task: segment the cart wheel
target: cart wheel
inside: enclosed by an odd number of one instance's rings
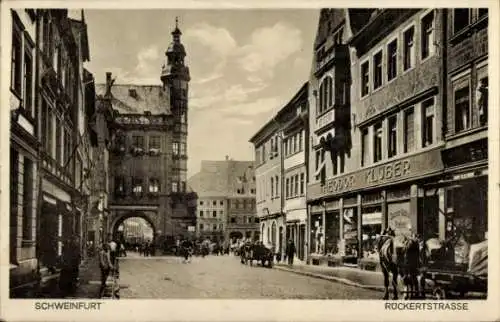
[[[439,287],[436,287],[433,291],[433,295],[434,299],[439,300],[446,299],[446,292],[443,288]]]

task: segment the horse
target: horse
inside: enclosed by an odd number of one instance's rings
[[[240,249],[241,263],[246,264],[247,264],[248,260],[250,260],[250,265],[254,264],[253,263],[253,244],[252,244],[248,242],[244,244],[243,245]]]
[[[384,276],[384,288],[385,286],[384,300],[389,299],[389,274],[392,273],[393,300],[398,298],[398,276],[401,276],[407,292],[405,296],[406,299],[411,298],[415,292],[420,298],[422,289],[419,293],[419,285],[418,281],[419,269],[421,258],[420,254],[421,246],[419,239],[415,237],[395,236],[394,230],[389,227],[380,236],[377,243],[377,249],[379,256],[380,265]]]

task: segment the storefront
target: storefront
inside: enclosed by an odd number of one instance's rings
[[[309,187],[309,199],[311,222],[311,255],[318,253],[327,256],[341,258],[344,265],[370,266],[374,270],[378,262],[378,255],[376,249],[376,241],[382,230],[389,226],[399,235],[423,234],[432,234],[439,229],[433,223],[439,222],[439,191],[432,191],[423,188],[429,183],[437,182],[444,171],[439,149],[433,149],[398,160],[365,169],[326,181],[324,185],[317,184]],[[316,245],[322,241],[318,236],[325,235],[325,250]],[[423,232],[426,225],[428,230]],[[325,227],[324,233],[321,227]]]

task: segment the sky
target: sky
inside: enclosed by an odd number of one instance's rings
[[[99,83],[104,81],[106,72],[112,72],[117,84],[161,84],[160,77],[161,67],[165,60],[165,52],[171,40],[171,32],[175,25],[175,17],[179,16],[179,27],[183,33],[181,39],[187,51],[186,62],[190,69],[191,77],[188,107],[188,177],[199,171],[202,160],[223,160],[226,155],[235,160],[254,160],[253,147],[249,140],[272,116],[287,103],[308,79],[312,62],[313,42],[318,22],[319,10],[303,9],[217,10],[188,10],[166,9],[144,10],[97,10],[86,9],[85,14],[88,30],[91,60],[86,66]]]

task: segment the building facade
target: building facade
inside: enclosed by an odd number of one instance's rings
[[[166,60],[161,73],[161,85],[112,85],[109,95],[114,113],[114,123],[115,129],[109,162],[111,197],[109,203],[110,212],[107,225],[108,232],[117,233],[117,229],[124,220],[131,217],[141,217],[147,220],[154,229],[156,246],[164,248],[175,243],[175,239],[187,236],[195,221],[196,196],[186,189],[187,163],[187,132],[188,84],[190,80],[189,70],[185,62],[186,52],[180,38],[181,32],[177,25],[172,33],[172,42],[166,52]],[[96,85],[96,94],[104,94],[106,84]]]
[[[252,161],[236,161],[226,157],[226,161],[202,161],[200,172],[189,178],[188,185],[198,195],[197,220],[196,236],[202,239],[208,238],[214,241],[233,243],[240,239],[245,238],[254,240],[259,238],[258,224],[255,213],[255,179]]]
[[[284,194],[284,211],[286,215],[286,239],[293,241],[296,248],[296,257],[300,260],[305,260],[306,248],[306,235],[307,215],[306,192],[308,174],[306,163],[308,152],[309,143],[307,139],[309,137],[308,114],[308,83],[305,83],[284,109],[279,113],[286,113],[293,116],[283,117],[290,120],[283,122],[283,140]]]
[[[308,100],[308,85],[306,82],[288,103],[249,140],[254,146],[255,153],[256,201],[257,205],[256,210],[260,225],[260,241],[277,254],[284,254],[287,239],[294,240],[299,258],[304,258],[305,254],[303,250],[306,243],[306,223],[307,213],[305,203],[307,175],[306,162],[308,139],[307,111],[309,107]]]
[[[325,158],[326,179],[322,179],[321,167],[314,169],[316,164],[322,164],[322,153],[312,152],[310,168],[320,176],[311,176],[308,196],[311,206],[311,227],[325,227],[324,246],[320,255],[333,254],[336,262],[356,264],[362,267],[373,267],[377,261],[374,242],[381,230],[390,225],[398,234],[421,234],[424,238],[437,237],[439,214],[444,206],[438,197],[444,192],[429,189],[428,184],[437,182],[444,168],[440,153],[444,143],[441,127],[443,119],[443,94],[445,90],[443,73],[444,49],[437,44],[444,44],[444,32],[445,10],[435,9],[378,9],[371,12],[347,9],[344,13],[346,23],[343,40],[349,45],[347,65],[351,66],[350,75],[351,82],[348,106],[343,120],[344,138],[340,135],[340,142],[344,142],[345,161],[342,160],[342,145],[328,149],[330,156],[336,153],[341,155],[338,171],[332,170],[330,158]],[[334,102],[339,91],[333,89]]]
[[[443,44],[447,51],[447,58],[445,64],[445,74],[447,78],[445,85],[444,134],[445,145],[442,154],[445,171],[441,181],[432,187],[439,190],[439,195],[442,212],[439,218],[439,237],[444,239],[457,238],[459,246],[480,242],[487,239],[488,223],[488,83],[488,8],[463,8],[447,10],[447,27],[444,31],[447,39]],[[464,257],[456,256],[454,261],[463,263]]]
[[[34,285],[43,287],[57,281],[61,269],[64,265],[67,257],[77,250],[69,246],[70,240],[77,242],[82,251],[83,225],[87,210],[88,183],[83,178],[84,168],[89,165],[90,135],[85,126],[94,100],[86,101],[84,94],[86,87],[83,64],[90,59],[86,28],[83,12],[80,20],[69,18],[67,10],[11,10],[12,36],[10,45],[11,51],[11,139],[10,169],[11,173],[11,234],[10,247],[11,269],[11,296],[33,296],[24,292],[26,288],[32,290],[38,289]]]

